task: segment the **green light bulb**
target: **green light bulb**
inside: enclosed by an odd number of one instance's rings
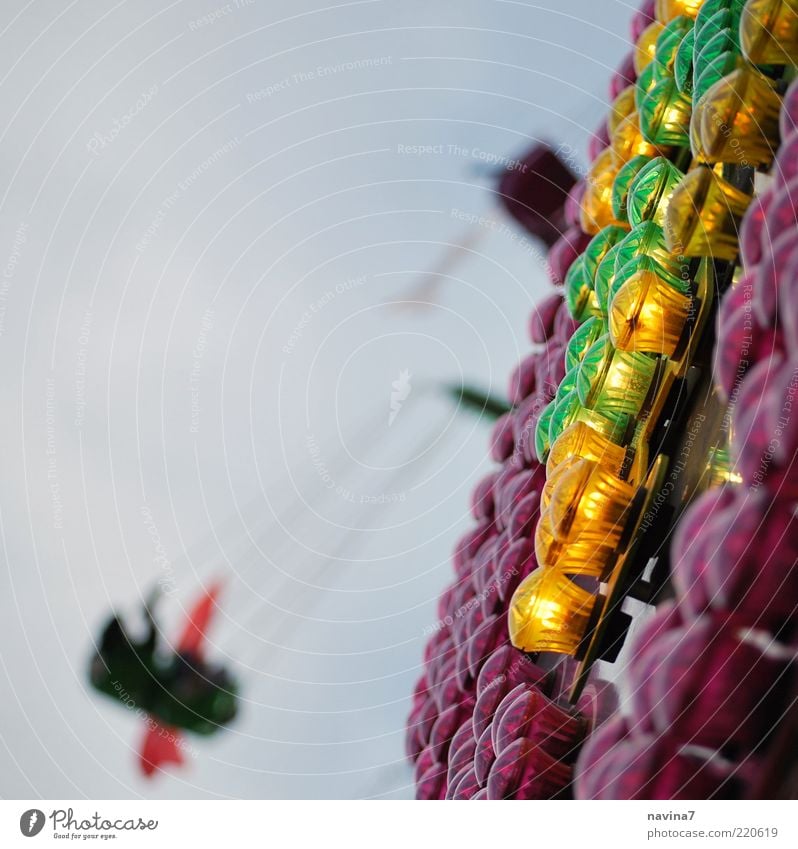
[[[683,176],[683,172],[664,157],[657,157],[641,169],[629,190],[627,209],[628,219],[633,226],[637,226],[646,220],[652,220],[661,227],[663,226],[668,202],[673,191]]]
[[[627,222],[627,196],[630,188],[640,170],[651,161],[649,156],[637,155],[622,166],[615,178],[612,191],[612,208],[615,219],[622,222]]]

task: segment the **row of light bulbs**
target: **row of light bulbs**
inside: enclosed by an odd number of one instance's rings
[[[567,346],[565,378],[539,420],[535,436],[536,453],[548,470],[534,542],[539,567],[518,586],[509,611],[509,629],[513,645],[527,652],[547,651],[579,655],[599,597],[584,579],[608,581],[626,541],[624,531],[631,520],[635,498],[647,467],[647,429],[669,384],[663,375],[682,375],[703,329],[699,317],[713,297],[710,260],[735,261],[739,253],[738,228],[752,196],[723,178],[723,165],[767,166],[779,145],[780,80],[793,76],[798,59],[798,0],[657,0],[655,21],[639,36],[635,53],[636,84],[623,90],[612,104],[608,121],[610,145],[592,162],[581,207],[581,228],[594,237],[566,274],[565,297],[572,316],[581,323]]]

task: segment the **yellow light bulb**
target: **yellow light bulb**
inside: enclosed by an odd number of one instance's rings
[[[748,61],[755,65],[773,64],[777,65],[798,64],[798,0],[748,0],[742,12],[740,24],[740,41],[743,54]]]
[[[620,92],[611,105],[607,123],[609,135],[611,138],[619,124],[630,114],[635,110],[635,85],[629,85]]]
[[[551,476],[561,463],[565,462],[572,458],[582,458],[596,461],[609,470],[618,473],[623,465],[625,457],[625,450],[583,422],[576,421],[564,430],[552,446],[547,461],[547,476]]]
[[[614,345],[620,350],[674,356],[681,341],[685,326],[693,308],[692,299],[663,280],[653,271],[641,270],[632,275],[615,294],[610,306],[609,323],[610,336]]]
[[[633,58],[635,71],[638,77],[649,64],[653,61],[655,53],[657,39],[664,28],[663,24],[655,20],[645,28],[638,38]]]
[[[720,162],[745,166],[756,166],[772,162],[779,144],[779,115],[781,108],[781,99],[775,91],[772,83],[754,68],[746,66],[729,74],[711,86],[698,103],[693,117],[698,131],[691,127],[692,139],[698,143],[697,154],[702,161],[711,163]]]
[[[597,596],[581,588],[557,569],[538,568],[520,584],[513,596],[508,616],[508,623],[511,641],[519,649],[529,652],[548,651],[572,655],[576,653],[589,626],[591,614],[595,605]]]
[[[652,158],[660,154],[659,149],[644,137],[640,128],[639,114],[636,110],[624,118],[619,124],[611,138],[610,148],[618,163],[622,165],[636,156],[642,155]]]
[[[539,566],[553,568],[570,575],[581,575],[602,580],[606,577],[608,570],[612,563],[614,551],[611,547],[598,545],[592,542],[578,540],[574,543],[564,544],[557,540],[553,535],[548,514],[544,513],[539,519],[535,533],[535,557]]]
[[[751,197],[724,180],[708,167],[700,166],[687,173],[673,192],[666,214],[665,236],[668,248],[674,254],[685,256],[707,256],[730,261],[734,260],[739,252],[738,232],[742,217],[751,201]]]
[[[594,235],[608,225],[629,226],[615,220],[612,205],[612,193],[614,181],[620,167],[613,154],[612,149],[608,146],[596,158],[592,164],[586,178],[586,189],[582,199],[580,216],[582,230],[586,233]]]
[[[547,466],[547,478],[541,493],[540,501],[541,505],[541,509],[544,513],[550,505],[552,494],[558,482],[562,476],[574,463],[578,462],[579,458],[575,457],[570,457],[565,459],[550,470],[550,472]]]
[[[552,532],[555,538],[564,543],[580,541],[586,543],[590,542],[615,548],[621,538],[635,492],[634,487],[623,481],[594,461],[579,459],[560,476],[551,497],[550,511]]]
[[[682,15],[690,18],[695,19],[701,7],[703,0],[656,0],[655,9],[655,16],[658,21],[664,24],[677,17]]]

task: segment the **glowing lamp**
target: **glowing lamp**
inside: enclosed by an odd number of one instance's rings
[[[620,166],[616,161],[611,148],[607,147],[593,161],[585,181],[586,187],[581,203],[581,212],[580,219],[581,227],[584,232],[592,235],[597,233],[604,227],[611,224],[620,224],[614,218],[612,210],[612,187]]]
[[[671,356],[675,354],[681,341],[693,304],[692,299],[667,283],[652,271],[639,271],[623,284],[612,300],[609,316],[609,331],[613,344],[620,350]]]
[[[639,155],[634,157],[622,166],[614,180],[612,194],[612,207],[614,217],[619,221],[627,222],[627,197],[630,188],[641,169],[652,160],[648,157],[643,155]]]
[[[656,0],[655,9],[655,16],[657,20],[663,23],[667,23],[678,16],[685,16],[692,19],[695,19],[704,0]]]
[[[576,653],[587,630],[597,597],[580,587],[558,570],[538,568],[521,583],[513,595],[508,616],[508,625],[511,641],[515,647],[527,652],[547,651],[572,655]]]
[[[619,245],[615,244],[607,253],[599,265],[594,280],[594,288],[597,306],[602,315],[606,315],[609,301],[609,293],[614,284],[616,258]]]
[[[615,225],[608,225],[592,238],[584,252],[583,259],[585,275],[592,288],[598,266],[607,254],[609,250],[622,240],[627,235],[628,229]]]
[[[610,111],[607,121],[607,126],[610,138],[620,122],[635,110],[635,89],[634,85],[629,85],[620,92],[611,104]]]
[[[689,265],[685,263],[682,276],[676,276],[665,270],[657,261],[646,255],[641,255],[630,260],[614,277],[608,293],[607,304],[611,304],[613,299],[622,286],[635,275],[640,272],[650,272],[656,275],[667,284],[686,295],[690,293],[691,289],[689,271]]]
[[[540,462],[544,462],[549,453],[550,445],[548,434],[551,420],[555,407],[555,402],[550,402],[542,412],[537,421],[534,438],[536,456]]]
[[[652,221],[644,221],[630,231],[621,243],[616,256],[616,277],[620,274],[625,265],[630,261],[639,256],[647,256],[654,260],[666,271],[675,276],[681,276],[683,269],[683,259],[671,252],[667,245],[664,229]]]
[[[592,541],[605,546],[616,547],[620,541],[636,489],[595,461],[579,458],[560,475],[552,493],[549,507],[551,527],[555,538],[564,543],[578,541]]]
[[[646,96],[658,81],[656,75],[656,66],[652,63],[646,67],[646,68],[639,76],[635,86],[635,103],[638,113]]]
[[[640,115],[636,110],[620,122],[611,139],[610,148],[618,163],[622,164],[627,162],[636,156],[641,155],[651,158],[657,156],[659,152],[655,145],[646,138],[641,130]],[[644,106],[648,99],[656,89],[656,85],[651,94],[647,95],[643,102]]]
[[[591,542],[578,541],[574,543],[564,544],[555,539],[551,530],[550,517],[546,513],[539,519],[535,533],[535,559],[540,567],[552,568],[569,575],[582,575],[603,580],[614,552],[612,548],[604,546],[598,546]]]
[[[542,514],[546,514],[550,505],[553,492],[561,478],[570,467],[572,465],[577,462],[579,458],[571,457],[564,460],[557,465],[549,474],[547,468],[547,476],[545,484],[541,491],[540,503]]]
[[[656,83],[642,100],[639,116],[641,133],[651,145],[688,147],[690,143],[689,130],[693,104],[691,98],[679,90],[673,77],[667,76]]]
[[[730,261],[735,259],[739,251],[738,232],[742,217],[751,200],[749,196],[724,180],[708,167],[702,166],[688,172],[674,191],[667,210],[665,232],[667,243],[672,251],[687,256],[707,256]]]
[[[566,347],[565,360],[566,369],[569,371],[579,364],[588,349],[606,330],[601,319],[597,317],[591,317],[578,327],[571,337]]]
[[[656,367],[656,360],[646,354],[619,350],[612,345],[609,335],[605,335],[592,345],[580,364],[577,379],[577,395],[582,404],[604,415],[613,417],[621,415],[636,417],[640,413],[651,385]]]
[[[561,433],[557,440],[551,447],[547,461],[547,475],[551,476],[557,467],[567,459],[572,457],[592,460],[599,463],[609,470],[618,473],[623,465],[625,457],[625,450],[583,422],[576,421]]]
[[[695,27],[685,34],[677,50],[674,62],[673,71],[676,84],[680,91],[686,95],[690,96],[693,88],[693,60],[695,40]]]
[[[733,72],[716,83],[708,90],[697,106],[694,119],[697,124],[698,141],[700,148],[697,152],[703,161],[712,163],[719,162],[756,166],[768,163],[773,159],[779,144],[779,119],[781,100],[769,80],[753,68],[747,67]]]
[[[566,372],[557,389],[555,397],[555,402],[561,400],[563,397],[576,389],[577,368],[575,367],[570,369]]]
[[[584,254],[574,261],[567,272],[564,285],[566,305],[572,317],[577,321],[581,322],[589,316],[598,313],[592,282],[586,271]]]
[[[555,403],[555,408],[550,422],[549,433],[549,445],[553,444],[564,430],[575,421],[582,421],[590,426],[614,442],[621,442],[629,427],[629,416],[625,414],[617,414],[612,411],[602,412],[586,409],[581,403],[575,390],[563,396],[560,401]]]
[[[798,0],[748,0],[742,13],[739,30],[742,52],[747,60],[755,65],[768,64],[782,65],[789,64],[798,64]]]
[[[637,226],[648,219],[663,227],[667,206],[673,191],[683,177],[683,172],[663,157],[657,157],[640,170],[629,191],[627,206],[627,215],[632,226]]]
[[[714,46],[711,41],[707,46],[710,50],[705,49],[700,52],[698,57],[694,57],[694,71],[693,102],[694,106],[698,106],[707,91],[716,83],[727,75],[743,65],[743,59],[736,50],[727,50],[719,53],[709,60],[706,55],[711,52]]]
[[[655,20],[645,28],[639,37],[637,41],[634,53],[634,65],[635,71],[638,77],[653,60],[655,55],[657,39],[664,28],[663,24]]]
[[[656,42],[654,60],[657,77],[673,76],[676,55],[679,47],[686,34],[693,29],[694,23],[690,18],[680,15],[675,17],[666,23]]]

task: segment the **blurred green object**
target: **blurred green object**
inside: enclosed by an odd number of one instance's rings
[[[150,601],[143,606],[147,624],[146,634],[139,640],[129,633],[119,616],[113,615],[105,627],[90,665],[90,682],[94,689],[117,700],[131,710],[144,713],[167,726],[205,735],[212,735],[230,722],[236,715],[238,686],[230,674],[222,667],[208,663],[203,657],[201,648],[204,637],[204,625],[197,624],[200,616],[189,621],[189,627],[175,649],[170,649],[160,643]]]
[[[450,384],[445,387],[446,394],[461,408],[468,412],[476,413],[489,419],[494,420],[511,411],[511,405],[505,400],[489,394],[480,389],[470,385],[464,385]]]

